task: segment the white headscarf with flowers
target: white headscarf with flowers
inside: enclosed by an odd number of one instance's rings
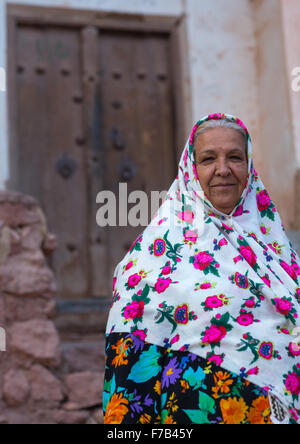
[[[287,237],[279,215],[268,193],[253,166],[251,139],[246,127],[236,116],[218,113],[203,117],[194,127],[181,156],[177,175],[168,192],[166,199],[153,220],[134,243],[129,251],[115,269],[113,299],[107,326],[107,334],[114,332],[129,332],[150,343],[175,350],[188,351],[211,361],[267,390],[271,398],[279,400],[290,416],[300,423],[300,349],[295,336],[300,311],[299,258]],[[197,176],[193,152],[193,141],[196,130],[205,120],[229,118],[245,129],[248,139],[248,171],[247,184],[234,210],[228,216],[215,209],[203,191]]]

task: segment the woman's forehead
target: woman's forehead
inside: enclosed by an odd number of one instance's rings
[[[194,151],[201,153],[230,152],[234,151],[239,152],[244,152],[245,145],[247,149],[247,141],[244,136],[235,129],[227,128],[211,128],[213,129],[208,129],[204,132],[198,135],[194,143]]]

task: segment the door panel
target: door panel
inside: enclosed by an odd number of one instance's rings
[[[149,196],[148,218],[150,222],[150,194],[152,190],[162,191],[168,189],[176,175],[176,158],[174,134],[174,113],[170,40],[168,34],[148,33],[99,29],[95,26],[77,27],[37,26],[30,25],[17,27],[16,44],[16,76],[17,151],[18,181],[20,191],[33,195],[38,199],[46,215],[50,231],[58,236],[58,247],[50,261],[57,278],[59,299],[77,299],[95,297],[110,297],[112,289],[112,275],[115,267],[144,228],[124,226],[110,227],[99,227],[96,223],[96,213],[99,206],[96,202],[96,195],[103,190],[110,190],[114,192],[119,205],[119,183],[126,183],[129,191],[144,190]],[[136,204],[128,204],[128,211]]]

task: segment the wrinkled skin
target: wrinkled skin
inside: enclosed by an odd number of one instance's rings
[[[242,134],[235,130],[230,128],[219,127],[209,129],[197,137],[194,146],[194,153],[196,168],[199,180],[203,190],[211,203],[216,209],[226,214],[230,214],[235,207],[245,188],[247,181],[248,163],[245,145],[245,139]],[[221,184],[229,186],[217,186]]]

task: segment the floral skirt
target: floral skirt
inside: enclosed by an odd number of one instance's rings
[[[216,364],[189,352],[173,351],[143,341],[133,335],[126,333],[111,333],[106,340],[106,365],[103,398],[104,424],[272,424],[269,398],[267,392],[243,378],[224,369]]]

